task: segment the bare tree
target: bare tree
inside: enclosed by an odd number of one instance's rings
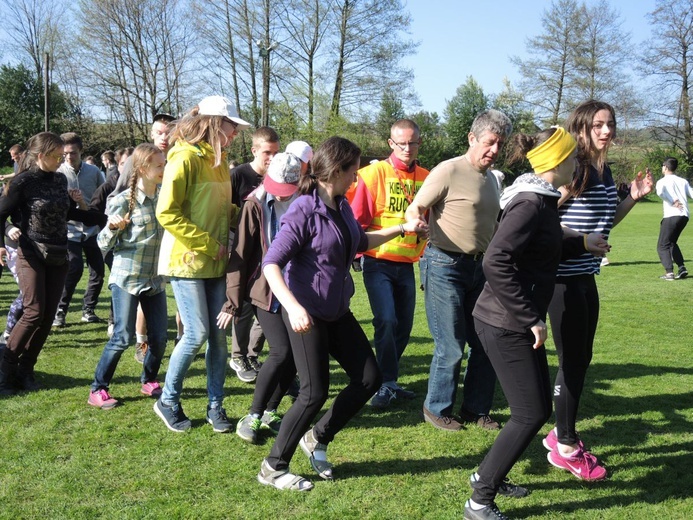
[[[529,58],[523,60],[516,56],[511,59],[518,68],[522,78],[519,87],[525,98],[532,106],[536,114],[550,124],[556,124],[569,109],[567,96],[569,87],[580,74],[578,59],[585,49],[585,41],[584,36],[586,28],[584,7],[575,0],[554,0],[548,10],[543,11],[542,25],[545,29],[545,33],[527,40],[526,47]]]
[[[647,42],[642,61],[643,70],[654,79],[656,96],[653,118],[656,137],[669,142],[683,154],[689,164],[693,161],[693,133],[691,107],[691,88],[690,79],[693,72],[693,0],[658,0],[656,9],[647,15],[653,27],[653,37]]]
[[[399,65],[399,60],[415,51],[417,45],[405,37],[411,22],[410,16],[400,0],[334,0],[334,23],[336,30],[330,51],[334,57],[326,63],[327,70],[334,71],[330,114],[334,117],[338,117],[345,108],[377,108],[383,91],[389,87],[402,89],[402,82],[398,79],[409,73]]]
[[[121,121],[126,125],[128,137],[134,142],[147,139],[148,124],[155,113],[165,111],[177,114],[187,105],[186,90],[194,77],[187,69],[191,64],[190,57],[193,35],[188,29],[186,7],[180,0],[80,0],[78,18],[81,29],[76,45],[79,58],[84,68],[78,72],[78,81],[86,93],[96,101],[96,110],[107,111],[115,121]]]
[[[40,0],[0,0],[5,11],[4,24],[8,33],[6,45],[12,50],[16,58],[30,66],[36,73],[37,78],[43,78],[44,54],[48,53],[52,59],[61,54],[60,28],[59,24],[65,5],[59,0],[48,2]]]
[[[316,92],[322,86],[318,70],[321,59],[321,53],[324,49],[327,32],[330,27],[332,11],[330,8],[331,0],[288,0],[280,6],[279,19],[284,37],[282,45],[276,55],[282,69],[274,76],[286,102],[299,101],[294,103],[299,113],[305,114],[305,120],[309,134],[315,126]]]

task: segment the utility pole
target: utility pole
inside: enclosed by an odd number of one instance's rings
[[[44,59],[44,131],[49,133],[50,98],[50,85],[49,54],[45,52]]]

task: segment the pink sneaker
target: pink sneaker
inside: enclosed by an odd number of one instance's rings
[[[554,427],[549,433],[542,441],[543,446],[550,451],[554,450],[557,446],[558,442],[557,436]],[[584,443],[579,439],[577,444],[579,449],[585,450]]]
[[[162,393],[162,389],[160,385],[156,380],[151,382],[147,382],[142,385],[140,390],[142,394],[152,397],[158,398]]]
[[[111,409],[118,405],[118,401],[110,396],[107,390],[103,389],[98,390],[90,393],[88,400],[88,404],[106,410]]]
[[[607,474],[606,469],[600,465],[595,456],[588,452],[582,449],[578,449],[572,457],[565,457],[560,454],[556,448],[547,454],[548,461],[555,467],[566,470],[570,472],[579,479],[592,481],[595,480],[601,480],[605,478]]]

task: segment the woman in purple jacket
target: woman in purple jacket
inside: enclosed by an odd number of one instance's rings
[[[290,338],[295,363],[301,383],[299,397],[284,417],[277,438],[269,455],[262,463],[258,482],[278,488],[302,491],[313,489],[310,480],[289,473],[289,463],[299,444],[320,478],[332,480],[332,465],[327,461],[326,446],[377,390],[381,383],[381,376],[368,339],[348,307],[355,286],[348,270],[356,254],[377,247],[383,243],[407,232],[427,236],[427,224],[421,220],[366,233],[355,219],[344,194],[356,179],[361,150],[353,143],[338,136],[325,141],[316,152],[312,162],[313,174],[301,177],[298,196],[282,219],[282,226],[263,260],[263,271],[273,293],[282,305],[282,316]],[[311,430],[309,426],[329,396],[329,355],[338,361],[349,377],[349,384],[338,394],[330,408]]]

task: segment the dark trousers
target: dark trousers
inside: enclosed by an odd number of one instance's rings
[[[271,313],[255,307],[258,321],[269,344],[269,353],[257,377],[250,413],[262,415],[265,410],[276,410],[296,375],[296,371],[288,333],[280,313]]]
[[[491,326],[476,319],[474,321],[477,335],[494,369],[510,407],[511,415],[510,419],[503,427],[491,448],[479,467],[478,472],[481,485],[474,490],[472,500],[480,504],[489,504],[493,502],[498,488],[510,470],[524,452],[537,433],[550,417],[552,408],[549,371],[545,347],[533,349],[534,337],[532,333],[520,333]]]
[[[688,217],[682,216],[678,217],[670,217],[662,219],[660,226],[660,232],[658,240],[657,249],[660,260],[667,273],[673,272],[673,263],[680,267],[684,265],[684,259],[677,242],[681,234],[688,222]]]
[[[581,275],[558,278],[549,308],[552,333],[558,356],[559,365],[554,388],[554,400],[558,441],[562,444],[572,445],[577,443],[578,439],[575,426],[580,398],[583,390],[586,373],[592,359],[593,343],[599,316],[599,297],[594,275]]]
[[[275,470],[287,469],[302,436],[310,429],[311,422],[319,412],[328,397],[330,373],[329,368],[330,354],[340,365],[349,376],[349,383],[335,398],[330,408],[316,424],[313,429],[316,440],[327,445],[334,437],[365,404],[380,387],[382,379],[376,360],[368,340],[353,314],[349,311],[336,321],[328,322],[314,318],[313,330],[306,334],[297,334],[292,330],[287,313],[282,308],[282,315],[291,343],[294,359],[301,385],[298,398],[283,418],[281,427],[267,460]]]
[[[17,272],[20,289],[23,295],[23,302],[24,312],[12,330],[8,339],[4,359],[10,364],[19,364],[19,368],[26,372],[31,372],[50,332],[53,320],[64,285],[68,267],[67,263],[61,266],[48,266],[30,250],[25,253],[21,246],[18,250],[17,263]]]
[[[104,282],[104,259],[96,240],[96,235],[81,242],[68,241],[68,253],[69,269],[60,301],[59,308],[66,313],[77,285],[81,278],[84,269],[83,252],[89,269],[89,278],[83,301],[83,310],[90,309],[95,309]]]

